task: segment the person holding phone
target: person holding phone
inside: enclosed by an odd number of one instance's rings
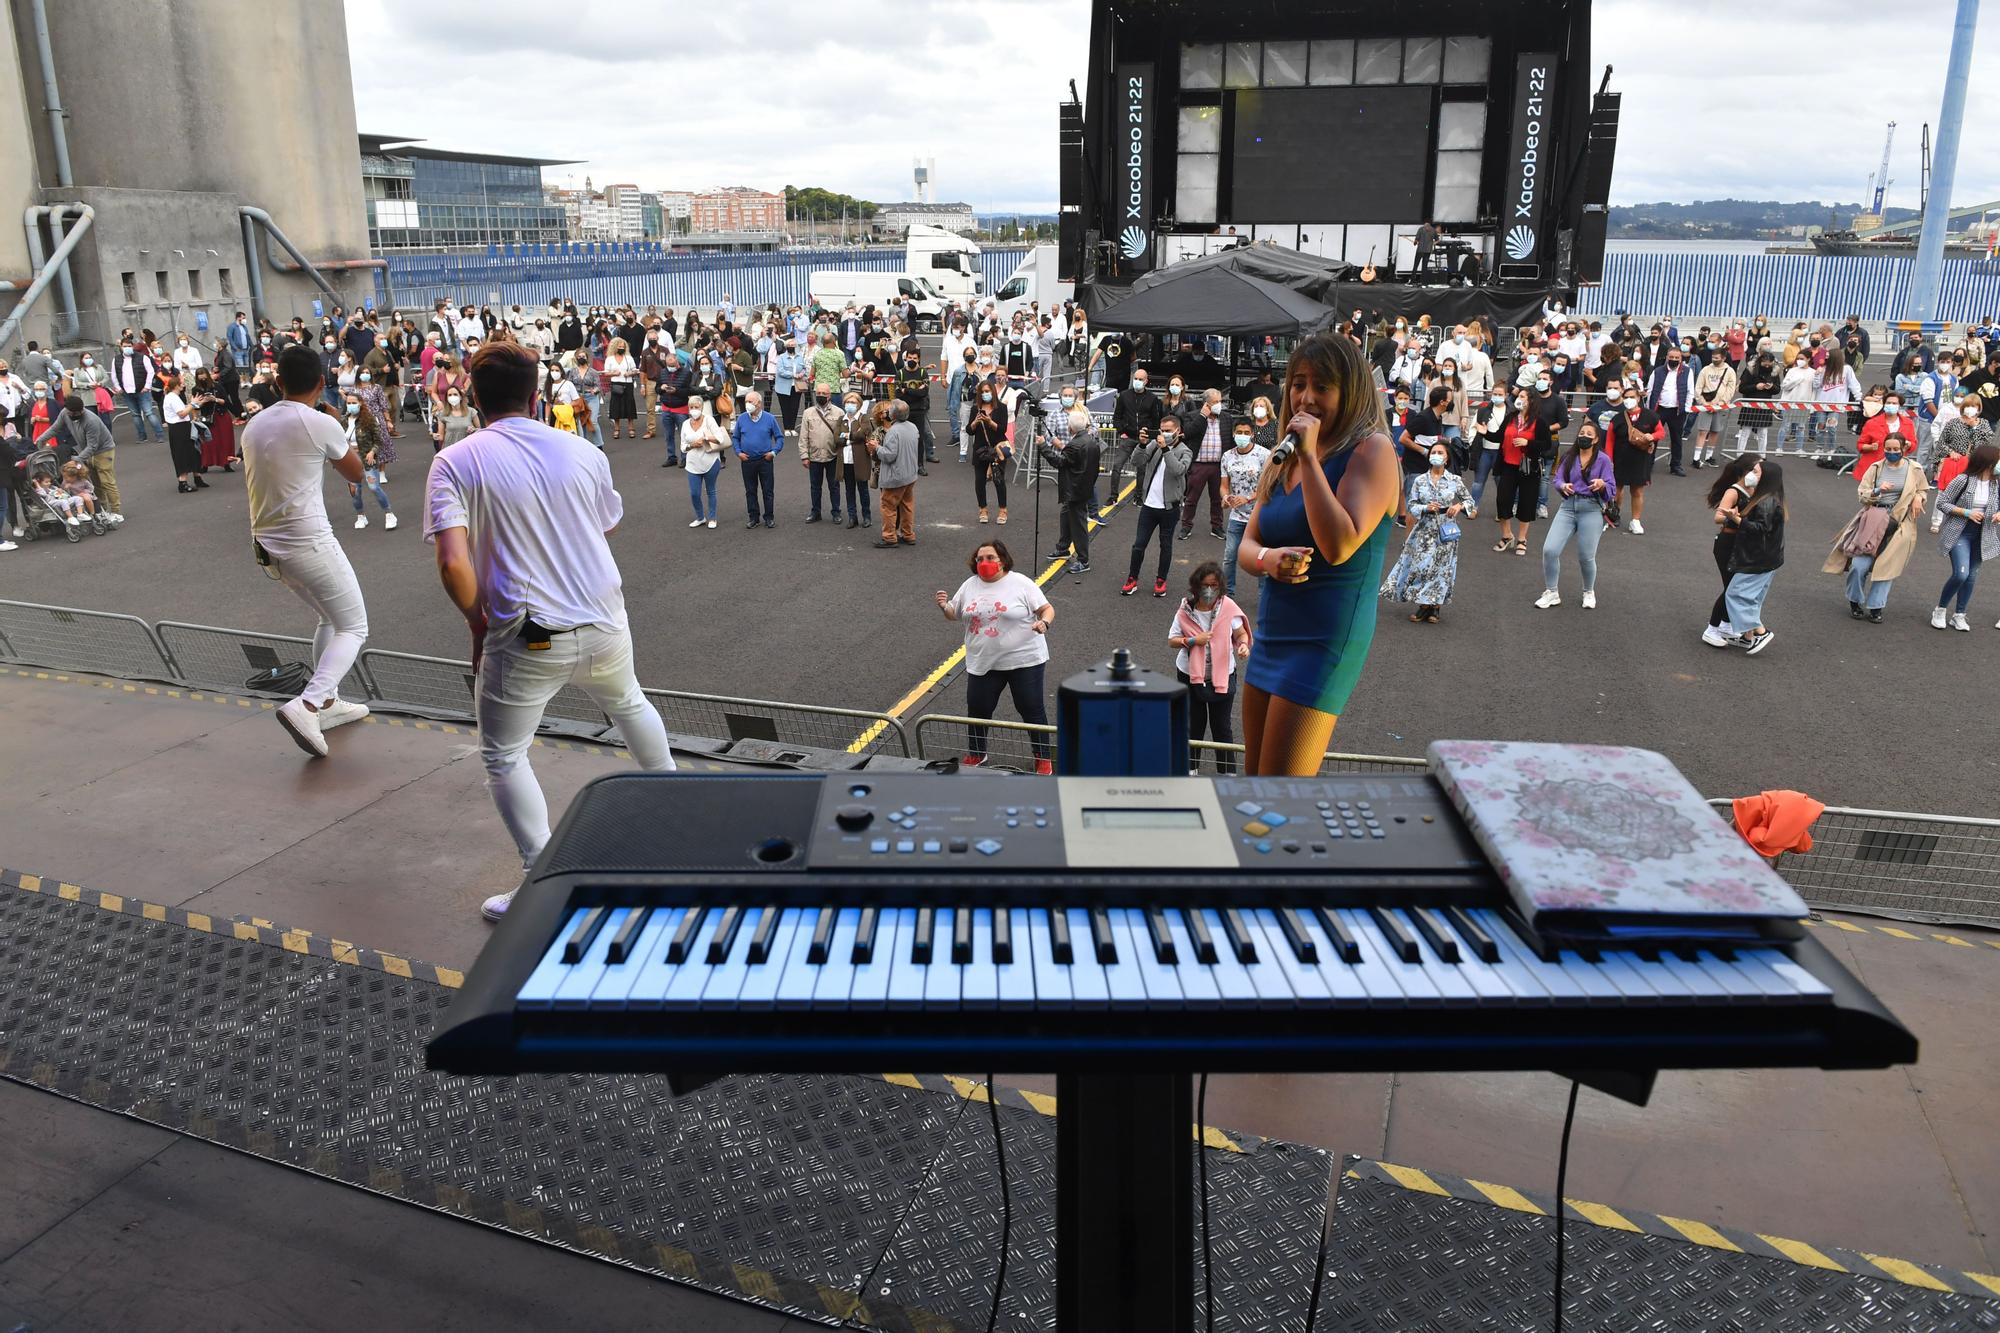
[[[1579,567],[1583,579],[1582,608],[1596,608],[1597,551],[1606,527],[1604,509],[1613,500],[1618,486],[1611,463],[1601,448],[1601,426],[1587,419],[1580,425],[1574,442],[1559,461],[1551,479],[1557,500],[1542,551],[1545,590],[1534,604],[1539,610],[1560,606],[1559,576],[1561,556],[1573,538],[1577,541]]]

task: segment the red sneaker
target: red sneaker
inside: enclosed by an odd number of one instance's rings
[[[1128,596],[1135,594],[1139,585],[1136,577],[1128,577],[1121,586],[1121,595]]]
[[[1038,775],[1053,775],[1053,770],[1052,761],[1047,759],[1039,759],[1035,761],[1035,770]]]
[[[982,765],[987,757],[983,755],[968,755],[962,756],[960,761],[961,767],[976,767]]]
[[[1153,594],[1156,598],[1167,596],[1167,580],[1163,578],[1157,578],[1154,583]]]

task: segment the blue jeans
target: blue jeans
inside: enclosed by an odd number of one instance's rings
[[[745,487],[747,514],[750,521],[775,521],[774,493],[775,467],[774,455],[766,454],[760,456],[740,458],[740,467]],[[760,491],[762,500],[761,513],[759,506]]]
[[[869,483],[850,468],[843,468],[844,475],[843,484],[850,518],[858,516],[864,525],[873,522]]]
[[[1222,562],[1226,593],[1233,598],[1238,570],[1237,555],[1248,525],[1247,519],[1239,523],[1232,518],[1226,524]]]
[[[1948,553],[1952,564],[1952,572],[1938,598],[1938,606],[1943,607],[1956,598],[1955,611],[1961,615],[1966,612],[1982,562],[1980,539],[1981,526],[1968,523]]]
[[[685,419],[685,415],[660,408],[658,412],[665,450],[663,462],[672,463],[680,461],[678,442],[681,426]]]
[[[121,394],[133,416],[137,442],[148,441],[148,422],[154,432],[161,440],[165,440],[165,431],[150,392],[128,393]]]
[[[960,417],[962,405],[962,393],[964,378],[961,368],[954,368],[950,375],[947,393],[947,405],[950,424],[950,442],[956,446],[960,441]]]
[[[1730,624],[1738,635],[1748,634],[1751,630],[1762,626],[1761,613],[1769,589],[1777,571],[1773,570],[1759,573],[1737,573],[1731,577],[1725,592]]]
[[[809,516],[816,519],[822,516],[821,496],[823,487],[834,521],[838,521],[841,514],[841,500],[837,470],[840,465],[835,461],[823,462],[812,461],[807,464],[810,503]]]
[[[1475,463],[1475,479],[1472,489],[1473,504],[1476,508],[1483,500],[1483,494],[1491,473],[1502,453],[1499,449],[1487,449],[1481,448]]]
[[[710,468],[708,472],[700,474],[689,471],[686,476],[695,520],[714,520],[717,516],[716,488],[720,459],[716,465]],[[706,496],[706,510],[703,503],[704,492]]]
[[[1593,499],[1572,496],[1565,498],[1552,512],[1552,520],[1544,542],[1542,557],[1545,589],[1558,588],[1561,556],[1574,535],[1576,539],[1584,592],[1594,591],[1597,553],[1604,529],[1602,507]]]
[[[392,505],[382,485],[382,474],[380,468],[364,468],[364,481],[358,485],[350,485],[351,496],[354,510],[358,514],[363,512],[365,507],[365,493],[372,493],[383,512],[391,512]]]
[[[1851,560],[1846,581],[1847,599],[1853,603],[1861,603],[1869,610],[1878,610],[1885,607],[1893,580],[1873,580],[1869,578],[1876,560],[1875,556],[1853,556]]]
[[[587,395],[586,400],[591,415],[592,432],[596,446],[601,450],[605,447],[601,427],[604,417],[606,398],[602,395]]]

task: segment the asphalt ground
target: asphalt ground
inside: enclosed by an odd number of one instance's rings
[[[1410,625],[1406,608],[1385,603],[1369,667],[1332,741],[1336,750],[1415,756],[1435,737],[1473,737],[1639,745],[1664,751],[1710,796],[1794,787],[1837,805],[1990,816],[2000,752],[1981,724],[2000,652],[2000,592],[1974,599],[1971,635],[1931,630],[1927,615],[1948,568],[1926,530],[1879,626],[1849,618],[1841,579],[1818,572],[1826,548],[1856,504],[1852,480],[1791,460],[1789,550],[1765,611],[1777,640],[1759,657],[1705,646],[1698,637],[1719,584],[1710,555],[1705,473],[1660,478],[1651,491],[1644,536],[1606,534],[1600,553],[1599,608],[1582,611],[1574,553],[1565,565],[1563,606],[1539,611],[1541,523],[1526,558],[1492,553],[1493,527],[1485,516],[1467,526],[1456,596],[1438,625]],[[949,452],[917,486],[918,547],[875,551],[873,530],[806,524],[806,477],[792,442],[778,460],[777,529],[745,531],[741,476],[732,460],[721,468],[719,529],[690,529],[685,472],[659,467],[660,441],[612,441],[609,453],[628,514],[612,543],[624,574],[641,680],[651,686],[920,714],[964,711],[963,681],[956,671],[917,691],[960,644],[957,628],[939,618],[930,594],[958,586],[975,543],[989,536],[1008,540],[1020,568],[1041,574],[1055,533],[1053,483],[1047,485],[1037,542],[1035,497],[1016,488],[1007,527],[977,527],[970,469]],[[129,522],[109,536],[36,543],[0,556],[0,596],[300,636],[311,633],[311,616],[252,562],[241,475],[209,474],[210,491],[178,495],[163,444],[122,445],[117,464]],[[327,506],[367,594],[372,646],[464,659],[465,629],[440,592],[420,523],[427,444],[407,422],[387,488],[405,521],[388,533],[370,501],[371,528],[355,532],[345,488],[328,473]],[[1133,521],[1127,508],[1096,534],[1090,575],[1052,577],[1051,683],[1130,645],[1143,663],[1171,670],[1166,638],[1174,602],[1150,597],[1151,551],[1139,596],[1119,597]],[[1201,514],[1192,540],[1177,545],[1170,588],[1178,596],[1195,562],[1221,557]],[[1256,588],[1242,579],[1238,598],[1255,617]]]

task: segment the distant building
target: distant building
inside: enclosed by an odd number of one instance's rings
[[[541,168],[564,163],[554,160],[450,151],[416,146],[421,142],[407,137],[360,134],[361,171],[370,248],[375,251],[557,242],[569,239],[563,207],[544,198]]]
[[[637,186],[632,184],[611,184],[604,188],[604,201],[610,215],[611,233],[609,239],[623,241],[637,241],[646,237],[642,196]]]
[[[785,201],[783,195],[741,186],[730,186],[695,194],[690,205],[691,229],[695,233],[760,232],[780,233],[785,229]]]
[[[659,191],[658,199],[666,229],[665,234],[674,235],[686,234],[691,229],[694,193],[683,191]]]
[[[655,192],[645,192],[640,195],[645,239],[656,240],[666,235],[664,211],[661,204],[659,195]]]
[[[872,221],[875,230],[886,236],[903,236],[913,224],[929,224],[962,234],[974,231],[974,214],[969,204],[959,203],[900,202],[881,204]]]

